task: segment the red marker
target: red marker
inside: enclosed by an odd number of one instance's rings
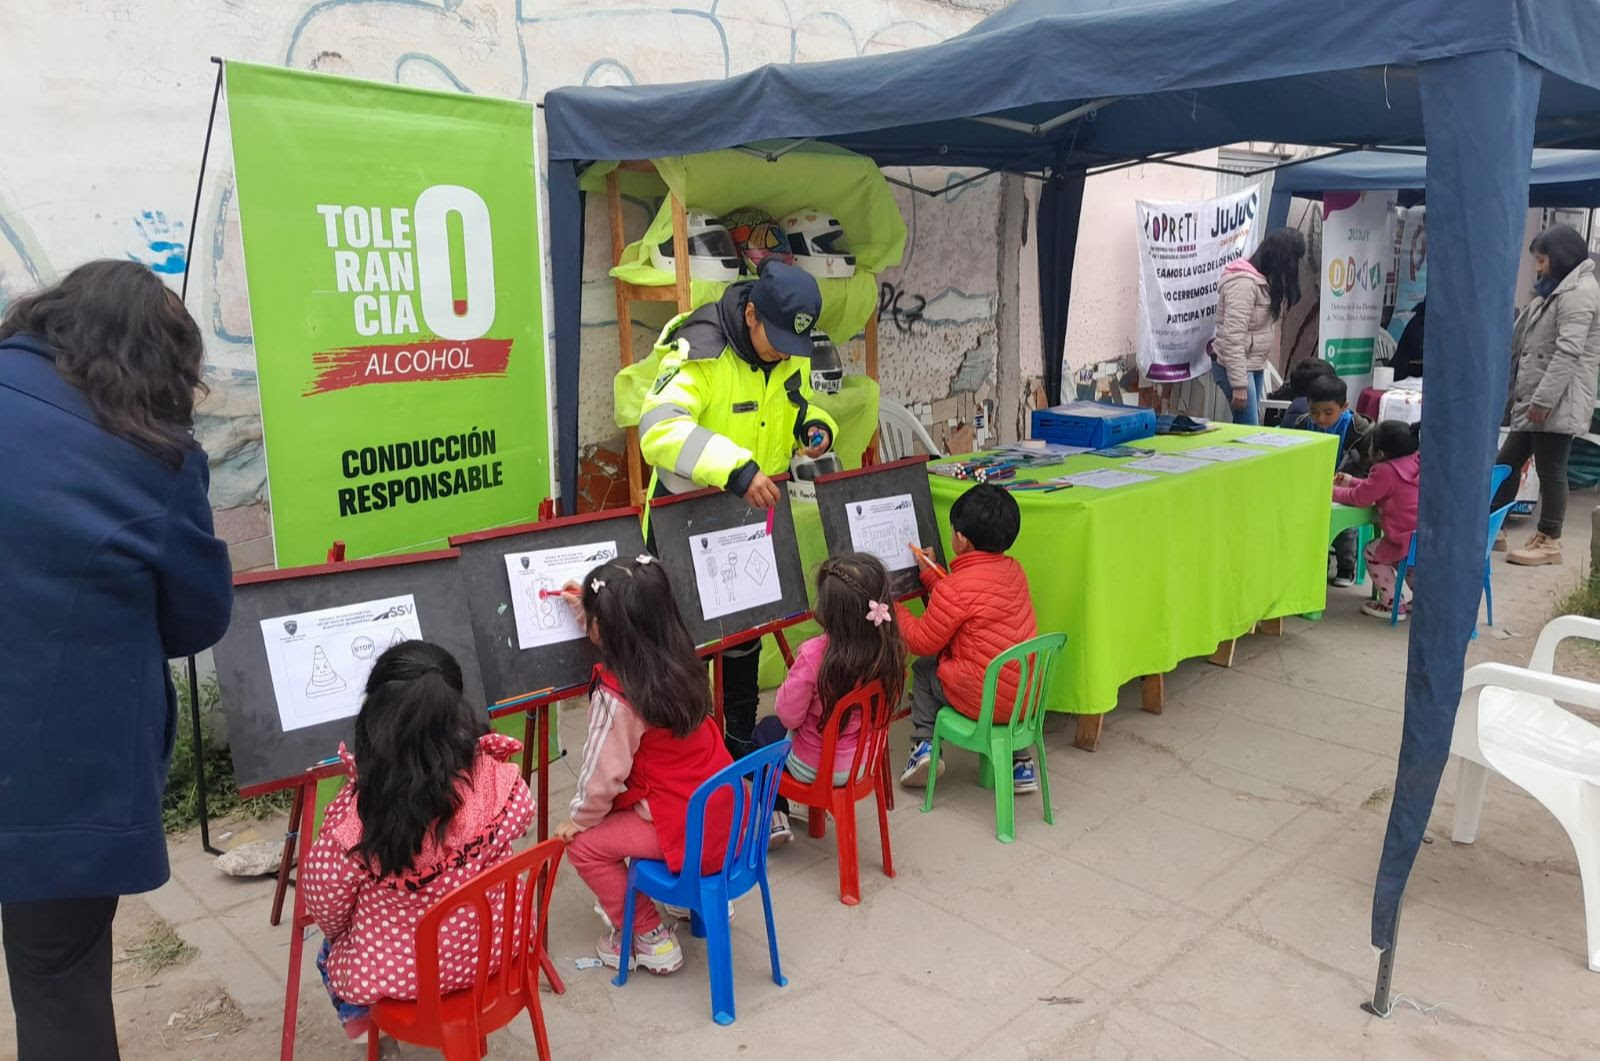
[[[539,599],[544,600],[554,597],[563,598],[567,596],[567,590],[554,590],[541,588],[539,592]]]
[[[772,536],[773,530],[775,511],[775,506],[767,510],[765,525],[765,530],[766,536],[770,538]]]

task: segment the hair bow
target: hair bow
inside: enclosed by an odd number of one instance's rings
[[[891,620],[891,613],[889,607],[884,601],[874,600],[869,603],[866,619],[872,622],[876,627]]]
[[[592,579],[590,585],[591,590],[597,594],[604,588],[606,584],[605,581],[598,579]]]
[[[636,558],[636,563],[642,566],[647,566],[656,562],[656,557],[648,553],[641,553]]]

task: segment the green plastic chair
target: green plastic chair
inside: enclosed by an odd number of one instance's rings
[[[979,785],[996,790],[996,836],[1003,844],[1015,841],[1015,800],[1012,764],[1015,749],[1033,747],[1038,771],[1045,823],[1054,824],[1043,735],[1043,691],[1048,688],[1056,657],[1068,638],[1063,633],[1045,634],[1017,645],[997,656],[986,668],[981,707],[976,721],[945,705],[938,713],[931,741],[931,751],[923,811],[932,809],[943,740],[977,754],[980,758]],[[1008,724],[993,724],[999,677],[1006,665],[1016,663],[1020,671],[1017,696]]]

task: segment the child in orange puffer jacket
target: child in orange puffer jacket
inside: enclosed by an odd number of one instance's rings
[[[909,651],[919,657],[912,666],[911,703],[913,746],[900,782],[911,787],[925,786],[931,750],[931,739],[938,709],[947,704],[972,719],[979,716],[985,672],[990,662],[1004,650],[1037,635],[1037,627],[1028,584],[1022,565],[1005,554],[1020,533],[1020,509],[1011,494],[995,485],[977,484],[955,501],[950,514],[954,560],[947,576],[924,564],[922,579],[931,596],[921,618],[899,605],[899,624]],[[999,677],[994,722],[1007,722],[1017,694],[1018,668],[1008,667]],[[1024,793],[1038,790],[1037,770],[1030,751],[1019,751],[1014,761],[1015,792]]]

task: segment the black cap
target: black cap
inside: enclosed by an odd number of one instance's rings
[[[815,278],[798,267],[774,260],[765,263],[751,293],[751,301],[765,328],[767,339],[777,351],[789,357],[810,357],[812,349],[811,331],[820,315],[822,303],[820,290]]]

